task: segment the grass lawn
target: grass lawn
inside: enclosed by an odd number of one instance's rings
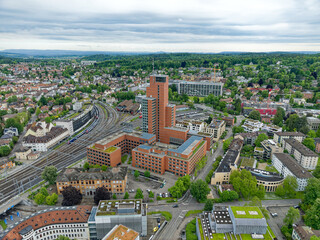
[[[263,200],[274,200],[289,199],[302,199],[304,195],[303,196],[303,192],[296,192],[296,195],[293,197],[283,197],[285,198],[277,196],[275,193],[271,192],[266,192],[264,197]]]
[[[267,233],[269,230],[270,235],[271,233],[272,238],[276,238],[275,234],[273,232],[270,227],[271,226],[268,226],[268,230]]]
[[[244,166],[253,167],[253,166],[255,159],[251,158],[243,158],[241,164],[241,166]]]
[[[7,227],[7,226],[3,220],[2,221],[1,219],[0,224],[2,227],[4,231]]]
[[[242,240],[254,240],[251,236],[251,234],[241,234],[241,236]],[[264,234],[264,240],[272,240],[272,239],[268,233]]]
[[[170,221],[172,218],[172,214],[170,212],[166,211],[152,211],[154,212],[149,212],[148,215],[156,214],[160,214],[168,221]]]
[[[128,155],[126,154],[124,154],[121,158],[121,162],[124,163],[128,160],[127,159]]]
[[[264,217],[263,215],[258,207],[245,207],[235,206],[231,206],[232,211],[236,219],[237,218],[259,218],[259,219]],[[257,215],[250,214],[249,211],[257,212]],[[237,211],[241,212],[239,211],[246,213],[244,214],[237,213]]]
[[[187,217],[193,214],[194,214],[202,213],[202,210],[190,210],[186,213],[185,217]]]
[[[193,219],[193,220],[189,222],[186,226],[186,236],[187,240],[196,240],[198,239],[196,233],[196,219]]]
[[[278,173],[278,172],[274,166],[266,166],[265,170],[271,172]]]

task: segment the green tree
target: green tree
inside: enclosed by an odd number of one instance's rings
[[[212,211],[213,207],[213,201],[211,199],[207,199],[205,203],[204,210],[205,211]]]
[[[279,185],[276,190],[275,193],[276,195],[280,197],[284,197],[286,194],[286,193],[284,189],[283,185]]]
[[[296,189],[298,188],[298,184],[296,178],[292,176],[287,176],[284,181],[283,186],[284,191],[286,196],[290,197],[294,197],[296,193]]]
[[[223,142],[223,149],[225,153],[228,149],[232,141],[233,141],[233,137],[231,137],[227,139]]]
[[[195,197],[198,202],[203,201],[205,200],[210,191],[210,189],[205,181],[198,179],[198,180],[192,183],[191,184],[190,192],[193,197]]]
[[[261,142],[268,139],[268,136],[264,133],[260,133],[262,134],[259,134],[255,142],[255,144],[257,147],[261,147]]]
[[[112,199],[115,199],[113,200],[117,199],[117,195],[115,193],[112,195]]]
[[[319,179],[320,177],[320,160],[319,158],[318,163],[315,169],[312,174],[313,174],[314,177]]]
[[[319,199],[320,197],[320,179],[314,178],[310,178],[308,181],[308,183],[305,189],[305,193],[303,201],[304,205],[312,206],[318,197]]]
[[[289,226],[293,226],[291,225],[296,222],[300,219],[300,213],[299,209],[296,209],[292,207],[291,206],[287,213],[283,221],[284,221],[285,224]]]
[[[58,195],[55,193],[54,193],[51,195],[46,197],[46,204],[49,205],[54,205],[56,204],[58,199]]]
[[[127,192],[125,192],[124,197],[124,199],[128,199],[129,197],[129,193]]]
[[[42,179],[43,179],[49,183],[50,185],[54,184],[58,175],[57,170],[58,169],[54,166],[46,166],[43,172],[42,173]]]
[[[138,188],[136,192],[136,194],[134,198],[137,199],[143,199],[144,198],[142,190],[139,188]]]
[[[233,135],[237,134],[238,133],[243,133],[244,132],[244,128],[240,126],[234,126],[232,129]]]
[[[307,135],[311,138],[316,138],[317,136],[315,131],[314,130],[310,130]]]
[[[101,168],[102,171],[106,171],[108,168],[108,166],[104,165],[102,165]]]
[[[315,145],[314,141],[315,142],[313,138],[305,138],[302,143],[303,144],[311,150],[314,151],[315,149]]]
[[[40,205],[44,203],[46,199],[46,195],[45,197],[42,193],[39,193],[35,195],[34,200],[38,206],[39,205]]]
[[[148,178],[150,177],[150,171],[146,170],[144,173],[144,176]]]
[[[136,179],[140,176],[140,173],[136,170],[135,169],[134,176]]]
[[[46,198],[48,195],[49,195],[47,189],[45,187],[41,187],[39,191],[39,193],[43,194]]]
[[[248,117],[254,120],[260,120],[261,118],[260,112],[258,110],[254,110],[250,112]]]
[[[90,168],[90,164],[87,162],[85,162],[83,166],[84,171],[85,170],[88,170]]]
[[[220,195],[221,198],[223,202],[231,201],[236,200],[240,197],[239,196],[237,192],[235,191],[223,191]]]
[[[71,239],[65,236],[61,235],[55,240],[71,240]]]
[[[273,122],[274,124],[279,126],[283,126],[283,121],[285,116],[285,112],[283,108],[282,107],[278,107],[277,110],[277,111],[274,117]]]
[[[310,240],[320,240],[320,237],[318,237],[315,235],[314,235],[310,237]]]
[[[307,225],[317,230],[320,230],[320,198],[317,198],[314,203],[311,207],[306,213],[305,217],[305,221],[306,225]]]
[[[149,198],[154,198],[154,194],[151,190],[149,193]]]

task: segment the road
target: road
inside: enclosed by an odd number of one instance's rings
[[[58,170],[68,166],[78,161],[86,156],[86,147],[92,143],[101,139],[124,128],[120,124],[124,119],[119,119],[118,113],[111,107],[105,104],[104,107],[107,112],[108,116],[106,116],[102,107],[98,105],[99,118],[96,127],[90,132],[84,135],[71,144],[66,144],[55,150],[52,150],[45,155],[45,157],[41,158],[8,176],[0,181],[0,197],[1,195],[0,204],[3,204],[16,195],[37,184],[42,180],[40,176],[45,166],[52,165],[56,166]]]

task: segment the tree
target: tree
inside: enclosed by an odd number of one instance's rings
[[[106,171],[108,168],[108,166],[104,165],[102,165],[101,168],[102,171]]]
[[[233,137],[231,137],[227,139],[223,142],[223,149],[225,153],[228,149],[232,141],[233,141]]]
[[[85,170],[88,170],[90,168],[90,164],[87,162],[85,162],[83,166],[84,171]]]
[[[140,176],[140,173],[136,170],[135,169],[134,176],[136,179]]]
[[[315,149],[315,145],[314,141],[315,142],[313,138],[305,138],[302,143],[304,145],[310,149],[310,150],[314,151]]]
[[[283,126],[283,121],[285,116],[285,112],[283,108],[282,107],[278,107],[277,110],[277,111],[273,119],[273,123],[276,125],[281,126]]]
[[[42,179],[43,179],[49,183],[51,185],[55,183],[58,173],[57,172],[57,168],[54,166],[46,166],[43,172],[42,173]]]
[[[205,200],[210,191],[210,189],[205,181],[198,179],[198,180],[192,183],[191,182],[191,187],[190,192],[193,197],[195,197],[198,202],[203,201]]]
[[[320,240],[320,237],[318,237],[315,235],[314,235],[310,237],[310,240]]]
[[[36,112],[36,116],[38,116],[41,112],[40,108],[38,107],[37,106]]]
[[[48,195],[49,195],[47,189],[45,187],[41,187],[39,191],[39,193],[43,194],[46,198]]]
[[[314,130],[310,130],[307,135],[311,138],[316,138],[317,136],[315,131]]]
[[[70,238],[62,235],[61,235],[55,240],[72,240]]]
[[[10,154],[11,150],[12,149],[8,146],[1,146],[0,149],[0,155],[1,157],[6,156],[8,156]]]
[[[56,204],[58,199],[58,195],[55,193],[54,193],[51,195],[46,197],[46,204],[49,205],[54,205]]]
[[[134,198],[137,199],[143,199],[144,198],[142,190],[139,188],[138,187],[136,194]]]
[[[291,197],[295,196],[296,192],[297,187],[298,189],[298,184],[296,178],[292,176],[287,176],[284,181],[283,186],[284,191],[286,196]]]
[[[318,197],[319,199],[320,197],[320,179],[314,178],[310,178],[306,187],[305,190],[304,200],[303,201],[304,205],[312,206]]]
[[[212,211],[213,207],[213,201],[211,199],[207,199],[204,207],[204,211]]]
[[[68,186],[61,192],[63,196],[62,206],[71,206],[76,205],[81,203],[82,199],[82,195],[79,190],[72,186]]]
[[[117,199],[117,195],[115,193],[112,195],[112,199],[116,200]]]
[[[234,126],[232,129],[233,135],[235,135],[237,133],[243,133],[244,132],[244,128],[240,126]]]
[[[128,199],[129,197],[129,193],[127,192],[125,192],[124,199]]]
[[[296,209],[292,207],[291,206],[287,213],[283,221],[284,221],[284,223],[288,226],[293,226],[291,225],[300,219],[300,214],[299,209]]]
[[[144,176],[148,178],[150,177],[150,171],[146,170],[144,173]]]
[[[105,186],[100,187],[96,188],[96,190],[94,196],[94,201],[97,206],[98,204],[101,200],[110,200],[111,198],[111,194]]]
[[[280,197],[284,197],[286,193],[283,187],[283,185],[279,185],[276,190],[275,193],[276,195]]]
[[[237,192],[232,190],[233,191],[223,191],[220,195],[221,198],[223,202],[231,201],[236,200],[240,197],[239,196]]]
[[[318,160],[318,163],[315,169],[312,174],[313,174],[314,177],[319,179],[320,177],[320,160]]]
[[[34,200],[36,203],[36,204],[40,205],[44,203],[46,199],[46,195],[45,197],[42,193],[39,193],[35,195]]]
[[[306,213],[305,217],[305,221],[306,225],[307,225],[317,230],[320,230],[320,198],[317,198],[314,203],[311,207]]]
[[[182,196],[190,187],[191,182],[189,174],[179,178],[178,179],[175,183],[175,185],[168,189],[169,193],[175,198],[181,198]]]
[[[255,144],[257,147],[261,147],[261,142],[268,139],[268,136],[264,133],[260,133],[262,134],[259,134],[255,142]]]
[[[154,198],[154,194],[151,190],[149,193],[149,198]]]
[[[248,117],[254,120],[260,120],[261,118],[260,112],[258,110],[254,110],[250,112]]]

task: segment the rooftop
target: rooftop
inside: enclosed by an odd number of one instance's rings
[[[203,139],[204,138],[196,136],[192,136],[180,146],[176,149],[167,149],[170,151],[178,153],[187,155],[191,153],[196,145],[200,143]]]
[[[277,133],[273,133],[279,136],[298,136],[305,137],[305,134],[304,134],[300,132],[275,132]]]
[[[233,213],[235,218],[250,218],[259,219],[264,218],[263,214],[262,213],[259,208],[259,207],[252,206],[252,207],[233,206],[231,206],[231,207],[232,213]]]
[[[81,168],[64,168],[60,173],[57,178],[57,182],[66,182],[82,180],[124,180],[127,174],[127,167],[119,167],[115,168],[109,168],[105,171],[96,168],[92,168],[87,171],[83,171],[83,169]]]
[[[230,148],[224,156],[221,162],[216,171],[217,172],[230,172],[231,170],[230,166],[235,164],[235,162],[239,154],[239,151],[235,150],[230,150]]]
[[[314,152],[301,143],[295,139],[284,139],[285,143],[291,145],[292,147],[303,155],[305,156],[318,157],[318,155]]]
[[[134,215],[139,214],[146,215],[146,205],[142,203],[142,199],[129,199],[127,200],[103,200],[99,202],[99,204],[97,208],[96,216],[121,215]]]
[[[128,135],[141,138],[145,140],[149,140],[153,137],[155,137],[155,135],[147,133],[135,131],[129,133],[127,132],[118,132],[111,135],[105,138],[100,140],[95,143],[96,144],[106,145],[109,142],[118,138],[122,136],[124,136]],[[92,147],[94,145],[93,143]]]
[[[296,177],[301,178],[311,178],[312,176],[309,172],[299,165],[289,154],[283,153],[274,153],[273,155],[283,163]]]
[[[139,235],[139,233],[125,226],[120,224],[121,225],[115,225],[114,228],[101,240],[135,240]]]

